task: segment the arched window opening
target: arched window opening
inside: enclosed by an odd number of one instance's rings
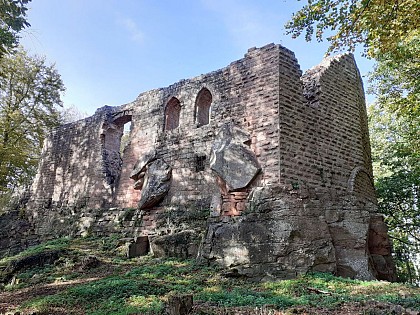
[[[123,134],[120,141],[120,151],[121,157],[123,156],[125,149],[128,145],[130,140],[129,137],[131,129],[131,121],[130,121],[126,123],[125,122],[123,130]]]
[[[115,114],[112,120],[105,122],[102,128],[101,138],[101,142],[103,150],[102,155],[103,155],[104,171],[108,184],[114,187],[117,185],[121,171],[122,165],[122,156],[129,140],[129,130],[131,127],[132,116],[131,111],[123,111]]]
[[[210,111],[212,100],[212,95],[210,91],[206,88],[203,88],[198,94],[196,100],[196,108],[195,112],[196,116],[195,122],[196,121],[198,127],[209,124],[210,116]]]
[[[167,104],[165,111],[165,130],[171,130],[176,129],[179,125],[180,114],[181,110],[181,106],[180,102],[177,98],[173,97],[172,97]]]
[[[129,136],[131,128],[132,115],[131,111],[124,111],[118,113],[114,115],[113,124],[115,128],[115,140],[112,141],[113,150],[120,149],[118,150],[122,158],[123,153],[129,142]],[[109,136],[106,137],[109,138]]]

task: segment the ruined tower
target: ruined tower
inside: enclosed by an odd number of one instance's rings
[[[339,275],[365,279],[376,278],[390,280],[395,278],[386,229],[381,216],[377,214],[376,196],[373,184],[367,119],[362,81],[353,57],[349,54],[329,58],[303,75],[293,53],[280,45],[270,44],[261,48],[250,49],[243,58],[222,69],[141,94],[131,103],[116,107],[101,107],[92,117],[59,127],[47,138],[27,209],[36,234],[42,237],[65,235],[105,234],[121,232],[134,237],[147,237],[154,255],[190,257],[222,265],[231,273],[258,278],[287,278],[309,271],[334,272]],[[125,126],[129,121],[131,125],[128,142],[122,154],[119,147]]]

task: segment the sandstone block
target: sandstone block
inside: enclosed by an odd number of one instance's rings
[[[250,138],[247,133],[231,124],[224,125],[214,141],[212,148],[210,164],[210,168],[225,181],[231,191],[237,190],[248,186],[261,170],[255,155],[245,144],[250,142]]]
[[[152,162],[148,165],[147,170],[145,176],[141,197],[138,205],[140,209],[145,209],[150,208],[156,205],[165,197],[169,190],[171,182],[171,177],[172,169],[163,159],[159,159]]]

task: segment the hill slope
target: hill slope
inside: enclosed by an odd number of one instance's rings
[[[126,259],[124,246],[120,246],[117,235],[105,238],[59,239],[33,247],[18,255],[0,259],[0,314],[99,314],[164,314],[168,298],[175,297],[193,296],[194,303],[190,314],[373,314],[420,314],[420,289],[406,285],[375,281],[369,282],[345,279],[326,274],[311,274],[288,280],[260,283],[256,283],[247,279],[227,277],[218,268],[199,265],[189,260],[159,259],[148,256],[131,259]]]

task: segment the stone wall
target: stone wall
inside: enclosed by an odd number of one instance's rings
[[[39,239],[35,233],[31,224],[26,218],[24,213],[18,210],[13,210],[6,213],[0,214],[0,258],[1,258],[7,255],[13,255],[31,246],[35,245],[39,243]]]
[[[37,234],[45,238],[67,235],[105,234],[121,231],[130,237],[148,236],[154,255],[165,256],[197,257],[204,262],[222,264],[233,274],[263,278],[285,278],[309,271],[326,271],[352,277],[367,279],[375,277],[391,280],[395,277],[385,225],[376,214],[376,199],[373,184],[367,121],[362,82],[353,57],[348,54],[329,58],[303,75],[294,54],[282,46],[271,44],[260,48],[252,48],[239,60],[222,69],[187,80],[182,80],[168,87],[142,93],[131,103],[116,107],[102,107],[90,118],[60,127],[46,140],[38,172],[27,207],[27,212]],[[119,150],[125,123],[130,122],[129,141],[122,155]]]

